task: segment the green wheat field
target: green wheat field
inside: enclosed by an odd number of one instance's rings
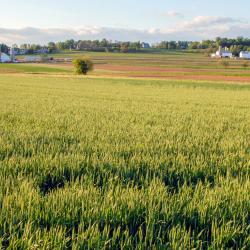
[[[171,249],[250,249],[250,85],[231,83],[182,80],[168,80],[110,79],[69,75],[29,75],[1,74],[0,79],[0,249]]]

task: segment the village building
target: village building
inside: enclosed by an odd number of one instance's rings
[[[25,56],[23,60],[23,62],[41,62],[42,61],[41,56]]]
[[[35,50],[34,53],[37,54],[45,54],[49,53],[49,50],[46,48],[41,48],[43,49]]]
[[[148,43],[142,42],[141,45],[141,47],[145,49],[150,48],[150,44]]]
[[[243,59],[250,59],[250,52],[248,51],[241,51],[239,55],[240,58]]]
[[[11,62],[11,57],[8,55],[4,53],[0,52],[0,63],[4,63]]]
[[[231,58],[233,56],[232,51],[231,53],[227,47],[224,48],[224,49],[220,46],[218,51],[217,51],[215,55],[216,57],[225,58]]]

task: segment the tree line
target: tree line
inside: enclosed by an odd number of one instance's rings
[[[223,48],[227,47],[233,54],[233,55],[238,56],[241,50],[242,51],[249,51],[250,49],[250,38],[238,37],[234,39],[217,37],[215,40],[204,40],[199,42],[197,41],[190,42],[186,41],[177,41],[179,42],[171,41],[163,41],[155,45],[154,47],[164,49],[173,50],[180,49],[201,50],[205,50],[208,52],[212,53],[216,51],[220,46]]]
[[[209,51],[210,52],[214,52],[221,46],[222,48],[226,47],[232,52],[234,56],[238,56],[241,50],[242,51],[250,51],[250,40],[249,38],[239,37],[233,39],[229,38],[224,38],[218,37],[214,40],[205,40],[201,42],[192,42],[190,45],[190,49],[205,49]]]
[[[50,42],[46,45],[34,44],[21,44],[20,46],[14,45],[15,50],[24,52],[27,54],[32,54],[38,52],[52,53],[53,52],[63,50],[95,51],[105,52],[138,52],[145,48],[144,45],[148,45],[147,48],[149,48],[149,44],[140,42],[125,42],[111,41],[106,39],[98,40],[77,40],[71,39],[69,40],[56,42]],[[218,37],[214,40],[192,41],[162,41],[151,46],[151,49],[182,50],[205,50],[211,53],[216,51],[219,46],[226,47],[236,56],[243,50],[244,51],[250,50],[250,38],[238,37],[233,39],[229,38],[224,38]],[[1,52],[8,53],[9,47],[4,44],[0,44],[0,48]]]
[[[87,50],[85,51],[110,52],[134,52],[138,51],[142,49],[142,43],[140,42],[116,42],[110,41],[106,39],[98,40],[80,40],[76,41],[76,40],[71,39],[69,40],[56,42],[50,42],[46,45],[34,44],[22,44],[19,46],[15,45],[11,46],[14,47],[16,51],[24,51],[28,54],[32,54],[43,50],[49,53],[62,50],[78,50],[82,51]],[[8,46],[3,44],[1,48],[5,48],[2,52],[6,51],[6,47]]]

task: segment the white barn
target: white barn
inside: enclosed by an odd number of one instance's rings
[[[250,59],[250,52],[248,51],[241,51],[239,55],[240,58],[243,59]]]
[[[142,42],[141,45],[141,47],[145,49],[150,48],[150,44],[145,42]]]
[[[219,49],[216,53],[216,57],[226,58],[230,58],[233,56],[232,53],[227,49],[229,48],[222,49],[220,46]]]
[[[11,61],[10,55],[9,57],[7,54],[0,52],[0,63],[12,62]]]
[[[217,51],[216,54],[217,57],[226,58],[231,58],[232,57],[232,53],[229,51],[225,51],[221,50],[223,51]]]

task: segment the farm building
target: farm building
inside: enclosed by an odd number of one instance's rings
[[[221,49],[223,48],[221,47],[218,48],[220,49],[216,52],[215,56],[216,54],[216,57],[225,58],[231,58],[233,55],[232,54],[228,49],[228,48]]]
[[[148,43],[142,42],[141,45],[141,47],[145,49],[150,48],[150,44]]]
[[[4,53],[0,52],[0,63],[2,63],[11,62],[11,60],[10,56]]]
[[[243,59],[250,59],[250,52],[248,51],[241,51],[239,55],[240,58]]]
[[[42,49],[34,51],[35,54],[45,54],[49,53],[49,50],[46,48],[42,48]]]
[[[41,62],[41,56],[25,56],[23,60],[25,62]]]

